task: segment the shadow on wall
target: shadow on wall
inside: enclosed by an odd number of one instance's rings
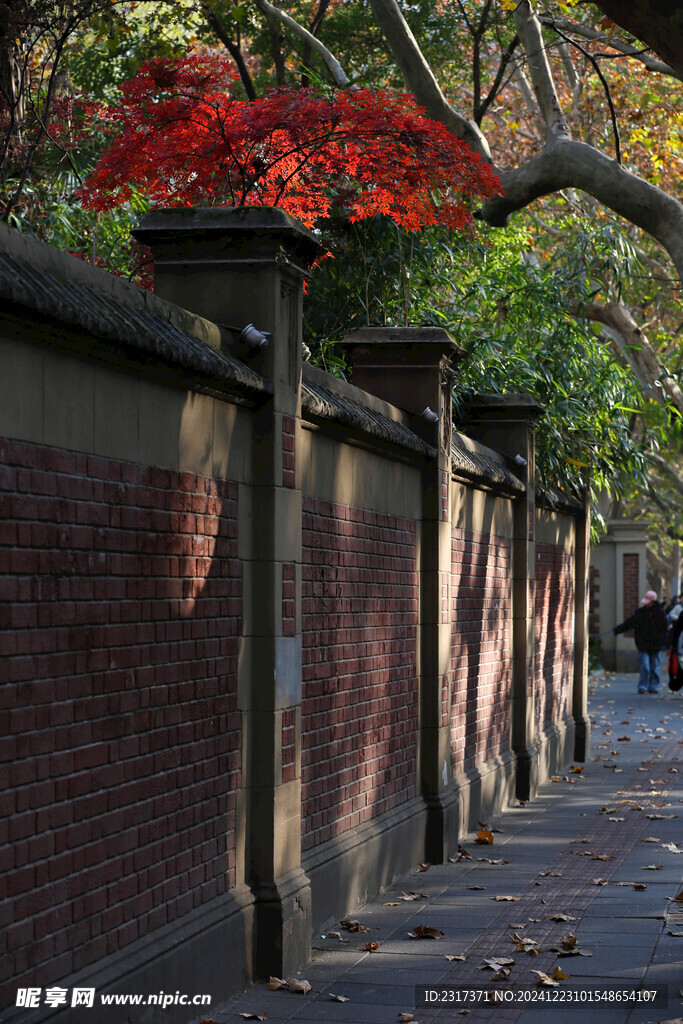
[[[452,592],[451,612],[452,626],[452,677],[451,734],[453,771],[466,771],[490,757],[503,752],[509,740],[511,687],[511,592],[510,547],[508,540],[456,529],[453,533]]]
[[[239,787],[241,730],[236,703],[237,638],[241,630],[241,568],[237,556],[237,485],[201,476],[43,446],[3,441],[3,457],[15,487],[6,496],[6,518],[15,534],[5,613],[16,639],[8,670],[16,698],[8,792],[19,793],[8,833],[14,874],[10,892],[14,925],[7,933],[12,984],[46,985],[117,951],[218,896],[235,884],[235,791]]]

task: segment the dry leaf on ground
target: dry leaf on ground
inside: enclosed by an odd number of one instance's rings
[[[565,913],[557,913],[555,914],[547,914],[545,915],[548,920],[557,921],[557,922],[566,921],[574,921],[577,919],[573,916]]]
[[[538,984],[539,984],[545,987],[559,987],[559,981],[554,979],[546,973],[538,970],[533,971],[538,977]]]
[[[348,999],[350,998],[343,995],[330,993],[330,1000],[344,1003],[351,1000]]]
[[[357,932],[366,933],[370,931],[369,928],[361,924],[358,920],[347,918],[340,920],[340,925],[344,928],[352,932]]]
[[[603,861],[610,861],[615,859],[615,857],[611,855],[601,854],[596,854],[598,855],[593,855],[592,859]]]
[[[668,843],[664,843],[660,845],[664,848],[675,854],[683,854],[683,848],[679,848],[675,843],[672,842]]]
[[[374,942],[369,942],[365,944],[365,950],[369,952],[373,952],[379,950],[379,942],[378,941]]]
[[[641,842],[650,843],[660,843],[661,841],[659,838],[655,837],[647,837],[640,840]]]
[[[304,979],[292,979],[289,983],[289,990],[296,993],[306,995],[312,990],[312,987],[308,981]]]
[[[467,960],[467,955],[463,954],[453,955],[455,954],[448,954],[444,957],[450,962],[457,961],[463,961]]]
[[[418,864],[418,871],[423,872],[425,872],[429,870],[430,864],[426,862],[425,862]]]
[[[614,883],[615,886],[626,887],[631,887],[635,890],[640,891],[647,889],[646,884],[627,881],[619,881]]]
[[[445,933],[436,928],[428,926],[418,925],[413,931],[408,933],[410,938],[419,939],[423,939],[427,938],[432,939],[440,939],[445,937]]]
[[[485,958],[484,963],[477,968],[479,970],[484,970],[489,968],[497,971],[509,966],[514,965],[515,961],[512,957],[494,957],[492,958]]]
[[[275,991],[281,988],[287,988],[287,983],[285,980],[277,978],[278,977],[271,976],[268,982],[265,987],[271,991]]]
[[[663,869],[664,865],[663,864],[657,865],[651,864],[653,865],[648,865],[643,867],[642,869],[645,870],[659,870]]]
[[[477,834],[474,841],[478,844],[487,844],[492,845],[494,841],[493,833],[489,829],[482,828]]]
[[[551,977],[555,980],[560,981],[569,979],[572,976],[562,971],[559,965],[554,967],[553,971],[551,973]]]
[[[406,1012],[401,1012],[398,1016],[398,1020],[402,1022],[414,1022],[414,1014]]]
[[[264,1021],[268,1019],[266,1015],[261,1015],[251,1012],[240,1012],[238,1015],[245,1019],[250,1020]],[[215,1024],[215,1022],[204,1022],[204,1021],[200,1024]]]
[[[596,885],[603,886],[608,884],[608,880],[603,878],[595,878],[591,880],[591,885]]]
[[[494,973],[491,977],[491,981],[501,981],[505,980],[509,977],[511,970],[509,967],[504,967]]]
[[[519,896],[498,895],[489,898],[499,902],[506,901],[514,902],[518,901],[522,898]]]
[[[477,885],[470,885],[466,887],[470,890],[481,890],[485,891],[486,887],[485,886]]]
[[[677,894],[677,895],[672,898],[673,901],[683,902],[683,890]]]

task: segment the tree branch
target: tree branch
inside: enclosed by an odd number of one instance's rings
[[[573,302],[572,308],[575,315],[603,324],[607,335],[631,369],[635,377],[642,387],[649,390],[654,398],[662,404],[672,404],[683,417],[683,393],[674,378],[668,374],[662,366],[656,352],[643,331],[637,324],[629,309],[621,303],[614,303],[603,305]]]
[[[571,138],[570,132],[561,108],[555,87],[539,22],[529,0],[521,0],[514,12],[514,20],[517,33],[525,50],[535,95],[545,120],[547,129],[547,144]]]
[[[272,19],[277,21],[301,37],[310,47],[315,52],[320,56],[331,75],[334,83],[339,88],[346,88],[351,84],[340,64],[323,43],[314,35],[287,14],[266,0],[255,0],[256,6],[265,14]]]
[[[446,100],[412,32],[395,0],[370,0],[375,17],[385,37],[408,88],[414,95],[420,105],[424,107],[429,116],[442,122],[455,135],[464,141],[487,162],[491,163],[491,155],[487,141],[478,126],[455,111]]]
[[[683,81],[683,75],[678,71],[669,65],[652,57],[648,54],[626,42],[612,37],[589,26],[574,22],[568,19],[545,17],[540,17],[540,21],[544,26],[565,32],[570,32],[589,40],[603,43],[631,58],[638,61],[649,70],[655,72],[670,76]]]
[[[683,479],[669,463],[660,456],[653,453],[649,455],[649,459],[662,473],[679,493],[683,494]]]
[[[676,266],[679,275],[683,280],[683,205],[674,197],[634,175],[588,144],[567,139],[547,146],[525,164],[500,176],[505,195],[486,202],[478,216],[494,226],[505,226],[511,213],[524,208],[540,197],[568,188],[578,188],[592,196],[605,206],[647,232],[665,247]]]
[[[247,97],[252,102],[258,97],[251,77],[244,61],[239,42],[239,37],[237,42],[233,41],[215,11],[206,4],[202,4],[202,11],[210,27],[229,52],[234,60]]]

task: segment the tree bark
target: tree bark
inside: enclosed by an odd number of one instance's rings
[[[616,24],[646,43],[662,57],[679,75],[683,75],[683,5],[677,0],[596,0],[596,6],[612,19]]]
[[[574,314],[604,325],[607,335],[628,365],[641,386],[650,390],[654,399],[663,404],[672,404],[683,417],[683,393],[676,381],[665,372],[654,349],[626,306],[616,303],[604,305],[590,304],[581,304],[574,302],[572,306]]]

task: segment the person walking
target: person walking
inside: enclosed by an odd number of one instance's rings
[[[638,656],[639,673],[638,693],[657,693],[660,681],[659,670],[661,651],[666,641],[668,625],[666,614],[657,601],[656,591],[648,590],[644,595],[639,608],[623,622],[613,628],[612,633],[616,635],[633,629]]]

